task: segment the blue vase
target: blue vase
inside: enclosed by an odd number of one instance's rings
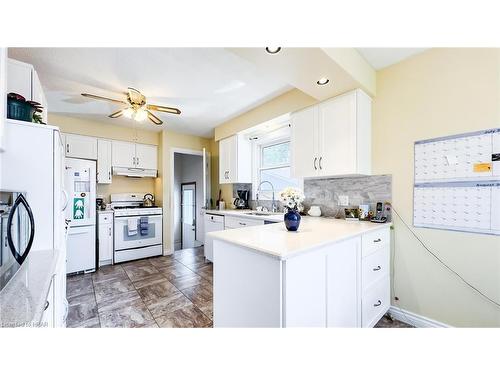
[[[284,222],[286,227],[288,231],[297,231],[300,225],[301,217],[298,211],[289,209],[284,215]]]

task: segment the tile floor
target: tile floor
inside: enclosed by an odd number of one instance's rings
[[[212,295],[213,267],[211,263],[206,263],[203,254],[203,247],[176,251],[173,256],[150,258],[111,266],[101,267],[96,273],[67,277],[67,295],[69,306],[67,326],[72,328],[123,327],[212,327],[213,312]],[[376,328],[394,328],[411,327],[404,323],[384,317],[377,323]]]

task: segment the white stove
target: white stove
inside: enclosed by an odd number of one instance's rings
[[[122,194],[111,194],[111,206],[114,211],[114,227],[115,231],[114,248],[114,261],[116,263],[160,255],[163,253],[162,238],[162,207],[144,207],[142,204],[145,193],[124,193]]]

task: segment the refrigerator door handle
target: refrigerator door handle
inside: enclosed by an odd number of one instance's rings
[[[61,211],[65,211],[68,205],[69,201],[69,197],[67,191],[64,189],[62,189],[62,192],[65,198],[64,199],[64,204],[62,209],[61,210]]]
[[[21,265],[25,260],[29,253],[31,249],[34,238],[35,230],[35,224],[33,214],[31,208],[25,198],[23,194],[19,194],[12,208],[8,217],[7,224],[7,240],[12,254],[17,262]],[[12,222],[14,215],[18,208],[22,204],[27,211],[29,217],[30,223],[30,236],[26,247],[22,255],[16,250],[12,237],[11,230]]]

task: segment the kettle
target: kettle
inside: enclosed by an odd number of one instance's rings
[[[143,206],[146,207],[153,207],[154,205],[154,197],[152,194],[148,193],[144,195],[143,200]]]

